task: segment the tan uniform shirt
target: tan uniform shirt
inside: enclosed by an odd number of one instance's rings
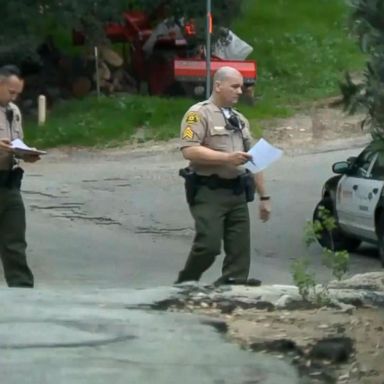
[[[224,112],[209,99],[194,105],[185,114],[181,123],[181,148],[201,145],[217,151],[228,152],[243,151],[247,152],[251,148],[253,140],[250,133],[249,121],[241,114],[237,111],[233,111],[240,119],[244,124],[242,131],[226,129],[227,121]],[[216,165],[207,165],[195,164],[191,162],[190,166],[198,175],[209,176],[215,174],[223,178],[232,179],[245,172],[244,166]]]
[[[10,103],[7,108],[3,107],[0,107],[0,139],[8,139],[12,141],[17,138],[23,139],[23,135],[21,114],[19,109],[14,103]],[[12,168],[14,157],[14,155],[4,151],[0,151],[0,170],[9,170]],[[13,110],[13,118],[11,124],[8,121],[6,115],[6,108]]]

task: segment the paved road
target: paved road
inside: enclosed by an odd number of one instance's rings
[[[35,274],[38,287],[87,287],[112,288],[157,286],[172,283],[186,258],[193,237],[193,224],[184,200],[182,180],[177,176],[177,170],[185,164],[177,151],[138,151],[120,149],[112,151],[74,152],[69,155],[62,152],[53,151],[38,164],[29,165],[23,187],[26,204],[28,208],[28,227],[29,259]],[[318,278],[326,279],[328,275],[320,262],[320,248],[315,246],[307,250],[303,244],[303,228],[320,196],[322,183],[331,173],[331,163],[358,153],[358,149],[313,154],[286,156],[266,172],[268,189],[273,199],[273,215],[269,223],[263,224],[257,220],[257,204],[251,205],[252,225],[252,276],[259,277],[266,283],[291,283],[290,265],[296,256],[308,254],[316,266]],[[364,247],[360,254],[352,256],[351,272],[356,273],[380,269],[375,250],[371,247]],[[203,281],[211,282],[219,275],[221,259],[219,257],[214,267],[204,275]]]
[[[158,383],[230,383],[297,384],[302,383],[294,367],[276,357],[244,351],[216,331],[225,331],[225,324],[212,324],[212,320],[189,314],[157,311],[146,309],[153,303],[167,298],[176,289],[169,286],[184,263],[193,235],[193,225],[184,200],[183,187],[176,171],[185,164],[176,151],[150,152],[122,150],[106,152],[76,152],[69,156],[53,150],[40,164],[29,165],[23,189],[28,212],[29,259],[36,277],[37,290],[19,290],[0,289],[2,309],[0,316],[0,348],[2,355],[0,367],[5,384],[23,384],[28,376],[29,384],[62,383]],[[330,163],[354,154],[359,150],[285,157],[267,172],[268,189],[273,197],[273,218],[265,225],[256,220],[256,205],[252,205],[252,275],[262,278],[265,283],[291,283],[290,265],[294,257],[307,253],[315,263],[318,277],[327,278],[319,262],[320,249],[316,246],[307,251],[302,243],[303,227],[319,197],[322,182],[330,173]],[[352,272],[377,270],[381,266],[371,250],[368,256],[352,255]],[[211,282],[219,275],[220,259],[204,277],[204,282]]]
[[[229,341],[225,335],[226,325],[221,321],[188,313],[176,313],[145,309],[157,302],[168,299],[175,294],[175,288],[156,288],[143,290],[123,289],[40,289],[31,290],[17,289],[0,289],[2,308],[0,315],[0,367],[2,384],[46,384],[50,383],[65,384],[124,384],[128,383],[143,384],[201,384],[252,384],[294,384],[305,383],[299,377],[295,367],[277,357],[250,352]]]

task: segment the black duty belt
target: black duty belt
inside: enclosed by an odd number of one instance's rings
[[[233,189],[239,186],[240,184],[240,177],[239,177],[232,179],[225,179],[220,177],[216,175],[206,176],[196,175],[197,182],[199,185],[206,186],[211,189],[223,188],[224,189]]]

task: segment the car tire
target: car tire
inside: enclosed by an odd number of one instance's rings
[[[332,230],[331,233],[325,229],[320,232],[318,238],[317,238],[320,245],[325,248],[333,250],[335,252],[345,250],[351,252],[357,249],[361,245],[361,240],[348,236],[344,233],[342,231],[338,225],[333,202],[331,198],[325,197],[318,203],[314,211],[313,217],[313,221],[320,221],[319,213],[320,211],[320,207],[323,207],[329,211],[330,213],[336,220],[337,227]],[[384,250],[384,235],[383,237],[383,252]]]
[[[381,214],[379,219],[377,235],[378,237],[378,244],[379,254],[382,266],[383,268],[384,266],[384,213],[382,214]]]

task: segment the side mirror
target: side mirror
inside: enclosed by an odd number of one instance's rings
[[[350,172],[351,168],[351,163],[350,163],[347,161],[340,161],[342,162],[337,162],[333,164],[332,169],[333,172],[337,174],[347,174]]]

